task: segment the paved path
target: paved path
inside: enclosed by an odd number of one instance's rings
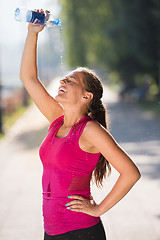
[[[102,215],[102,220],[109,240],[160,240],[160,156],[160,123],[154,119],[151,114],[142,112],[136,105],[121,102],[116,95],[105,87],[104,100],[108,107],[111,123],[111,132],[120,145],[126,150],[139,167],[142,174],[142,178],[120,203],[106,213]],[[48,122],[33,104],[16,123],[11,129],[4,140],[0,142],[0,184],[1,188],[0,201],[0,240],[43,240],[43,226],[41,204],[41,184],[42,166],[39,159],[38,150],[39,146],[47,132],[48,126]],[[94,184],[92,188],[92,193],[96,201],[99,202],[105,197],[115,182],[118,176],[117,172],[113,168],[111,178],[105,181],[103,189],[97,189]],[[54,95],[53,89],[57,89],[57,82],[53,82],[50,87],[50,93]]]
[[[109,240],[160,240],[160,120],[155,120],[151,113],[144,112],[134,104],[125,103],[120,101],[109,101],[106,98],[105,102],[108,102],[111,124],[111,132],[112,134],[121,146],[131,157],[140,169],[142,176],[138,182],[122,201],[105,214],[102,217]],[[104,190],[98,190],[94,187],[94,191],[97,201],[101,201],[113,185],[118,175],[114,169],[113,174],[109,182],[105,181]]]

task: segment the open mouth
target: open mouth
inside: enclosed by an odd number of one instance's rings
[[[61,92],[66,92],[66,90],[62,87],[60,87],[59,90]]]

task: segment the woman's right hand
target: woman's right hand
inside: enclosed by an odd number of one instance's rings
[[[37,34],[43,30],[44,29],[44,25],[37,24],[31,23],[29,23],[28,26],[28,31],[29,33],[32,32]]]

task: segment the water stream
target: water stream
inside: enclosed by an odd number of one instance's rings
[[[63,51],[62,38],[62,26],[60,26],[59,30],[60,28],[60,59],[61,71],[62,75],[64,73],[63,60]]]

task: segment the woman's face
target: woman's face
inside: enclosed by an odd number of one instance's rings
[[[82,72],[78,71],[75,70],[65,77],[64,79],[60,80],[60,86],[58,90],[58,94],[55,98],[58,102],[62,103],[77,104],[81,103],[84,99],[83,98],[85,94],[86,93],[84,84],[82,79],[84,76],[84,74]]]

